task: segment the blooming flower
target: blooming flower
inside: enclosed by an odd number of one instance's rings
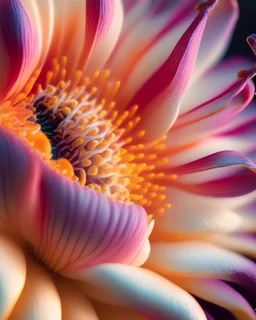
[[[236,58],[216,64],[224,54],[238,16],[238,6],[235,0],[182,1],[118,0],[1,0],[0,5],[0,220],[0,257],[1,319],[77,319],[213,319],[198,302],[197,297],[229,310],[238,320],[256,319],[253,309],[242,295],[231,286],[231,282],[255,291],[256,265],[244,255],[255,258],[255,192],[256,188],[254,128],[256,119],[255,104],[250,104],[255,91],[252,79],[256,71],[246,59]],[[247,38],[256,53],[256,35]]]

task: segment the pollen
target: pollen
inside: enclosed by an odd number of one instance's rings
[[[44,85],[35,83],[37,73],[32,77],[24,91],[12,100],[0,104],[0,125],[11,131],[28,144],[52,169],[79,184],[104,194],[108,198],[123,202],[127,204],[136,203],[146,208],[150,221],[154,215],[158,215],[171,206],[165,199],[165,185],[164,181],[177,179],[176,175],[166,173],[163,166],[168,160],[161,155],[165,147],[165,136],[150,142],[144,142],[143,138],[147,134],[146,130],[137,130],[137,126],[140,121],[137,104],[126,110],[120,110],[114,101],[121,83],[117,81],[112,81],[108,70],[97,71],[90,77],[84,76],[80,70],[76,72],[73,79],[66,80],[66,66],[67,60],[64,56],[60,61],[54,59],[52,69],[46,73]]]

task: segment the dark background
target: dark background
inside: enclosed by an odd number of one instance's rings
[[[253,54],[246,41],[246,37],[253,33],[256,33],[256,0],[238,0],[240,8],[240,16],[234,35],[229,49],[226,56],[235,55],[244,55],[256,60]]]

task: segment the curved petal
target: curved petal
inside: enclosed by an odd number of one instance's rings
[[[7,319],[12,310],[22,291],[24,286],[26,275],[26,263],[24,255],[18,246],[5,236],[0,233],[0,292],[1,299],[0,300],[0,319]]]
[[[131,10],[124,16],[124,25],[116,47],[108,64],[114,77],[122,82],[125,96],[135,94],[138,89],[159,67],[167,58],[181,36],[194,18],[195,14],[193,4],[188,0],[183,0],[178,2],[168,1],[141,1],[134,3]]]
[[[139,265],[143,263],[149,252],[148,233],[148,221],[146,213],[142,207],[135,205],[127,205],[107,198],[103,195],[73,182],[59,174],[49,167],[31,150],[26,145],[11,134],[0,128],[0,178],[3,182],[0,186],[0,211],[14,224],[33,247],[41,260],[51,268],[57,271],[73,272],[75,269],[106,262],[116,262]]]
[[[152,244],[150,256],[145,265],[147,267],[162,274],[166,274],[200,278],[214,278],[231,281],[243,285],[255,292],[256,270],[256,264],[248,259],[240,255],[218,247],[211,244],[198,241],[182,241],[184,242],[168,243],[156,243]]]
[[[196,108],[187,113],[186,113],[179,117],[169,132],[166,141],[166,145],[170,153],[184,150],[194,143],[198,141],[207,135],[207,136],[221,132],[226,125],[236,116],[245,109],[252,99],[254,95],[255,89],[253,82],[251,80],[239,79],[230,88],[215,98],[205,102]]]
[[[31,261],[27,263],[28,268],[25,286],[21,296],[16,305],[9,319],[10,320],[43,320],[48,319],[57,320],[61,320],[61,305],[59,296],[56,288],[51,278],[51,277],[43,267],[38,265]]]
[[[67,57],[67,64],[63,66],[65,67],[67,79],[73,76],[78,69],[83,70],[90,76],[92,72],[94,72],[102,68],[109,57],[115,45],[122,26],[123,16],[122,6],[120,0],[88,0],[86,1],[82,0],[74,1],[70,6],[70,0],[54,1],[54,26],[50,49],[46,62],[40,77],[40,82],[44,81],[47,71],[51,70],[52,61],[55,59],[60,62],[63,56]]]
[[[30,18],[27,13],[22,4],[19,0],[5,0],[0,3],[0,52],[0,100],[6,99],[22,89],[28,80],[35,68],[39,58],[38,38],[35,27],[32,23]]]
[[[86,61],[86,67],[85,71],[89,74],[103,67],[105,63],[108,59],[112,52],[120,34],[123,22],[123,8],[120,0],[86,0],[86,29],[84,49],[83,48],[81,69]],[[86,59],[88,56],[88,62]]]
[[[166,133],[176,119],[181,99],[189,83],[191,74],[192,74],[204,29],[209,15],[217,1],[208,1],[203,5],[199,5],[199,13],[188,28],[184,33],[168,58],[154,74],[147,81],[139,90],[132,99],[128,106],[133,105],[139,105],[139,111],[142,117],[142,121],[140,124],[143,128],[151,127],[147,135],[147,139],[156,138]],[[161,129],[156,123],[155,118],[158,118],[157,124],[161,121]]]
[[[149,319],[163,319],[161,320],[174,319],[179,320],[183,319],[196,320],[206,319],[203,311],[195,300],[187,293],[175,285],[158,275],[148,270],[119,264],[103,264],[81,271],[76,276],[76,278],[85,282],[81,285],[84,291],[91,297],[101,302],[116,306],[119,306],[131,309],[145,316]]]
[[[222,178],[221,177],[210,181],[204,181],[196,183],[182,182],[178,183],[174,182],[176,186],[186,191],[201,195],[215,197],[222,197],[226,198],[231,197],[236,197],[248,194],[256,190],[256,173],[250,170],[246,169],[235,170],[233,173],[227,175]]]
[[[70,6],[70,0],[57,1],[49,0],[46,1],[42,0],[36,0],[36,3],[32,6],[33,2],[29,0],[26,0],[26,5],[32,13],[36,12],[36,19],[41,21],[40,25],[43,26],[45,36],[47,36],[48,30],[51,36],[45,41],[45,45],[49,47],[46,53],[47,53],[44,65],[41,73],[39,76],[39,83],[44,83],[48,71],[52,69],[52,63],[55,58],[59,64],[63,56],[67,57],[67,64],[62,66],[66,71],[67,78],[70,78],[74,74],[78,67],[79,60],[81,56],[84,42],[85,40],[85,18],[86,6],[85,8],[86,1],[82,0],[74,1]],[[45,29],[44,23],[47,25]]]
[[[230,43],[231,38],[238,19],[239,14],[239,10],[237,0],[219,0],[214,11],[213,11],[208,20],[202,40],[200,47],[193,77],[197,77],[214,64],[221,59],[227,48]]]
[[[224,92],[230,87],[237,81],[237,73],[241,70],[249,69],[253,63],[246,59],[238,57],[233,57],[225,60],[221,62],[209,70],[200,77],[194,82],[190,85],[182,100],[180,110],[180,114],[182,114],[190,111],[207,101],[209,101]]]
[[[227,232],[232,232],[255,231],[255,219],[246,216],[242,213],[237,212],[237,208],[244,203],[249,203],[253,201],[255,194],[247,195],[242,197],[232,198],[216,198],[201,196],[183,191],[175,188],[171,188],[167,190],[166,198],[172,205],[171,209],[167,209],[164,213],[156,219],[154,228],[152,234],[151,239],[164,240],[172,240],[176,241],[181,238],[204,239],[212,234],[221,234]]]
[[[38,43],[40,55],[39,66],[37,67],[41,68],[43,64],[48,53],[52,37],[53,32],[54,20],[54,5],[53,0],[21,0],[26,10],[27,10],[32,21],[37,30],[38,38]]]
[[[241,154],[237,152],[229,150],[224,150],[198,159],[180,166],[170,168],[170,171],[173,172],[179,176],[179,180],[178,185],[194,182],[196,183],[209,182],[209,183],[213,180],[227,176],[231,176],[235,173],[240,169],[245,169],[250,170],[256,174],[256,167],[255,163]]]
[[[251,257],[255,259],[256,257],[256,239],[252,235],[243,233],[242,234],[230,233],[226,233],[222,234],[219,234],[208,236],[205,240],[217,245],[242,254]],[[254,230],[255,232],[255,227]]]
[[[94,308],[90,302],[77,286],[73,285],[66,280],[56,279],[55,281],[60,297],[61,301],[62,313],[62,320],[99,320]]]
[[[247,301],[237,292],[228,285],[222,282],[217,280],[207,279],[198,279],[178,277],[171,277],[171,280],[176,284],[181,287],[185,290],[194,295],[209,302],[213,303],[230,311],[234,315],[235,319],[240,320],[255,320],[256,316],[255,312]]]
[[[238,197],[213,197],[205,195],[200,195],[177,188],[170,187],[167,191],[166,197],[172,206],[156,219],[155,224],[151,237],[151,241],[176,241],[185,239],[200,240],[209,238],[215,234],[222,234],[226,232],[254,232],[255,228],[255,191]],[[251,208],[252,214],[248,208]],[[254,206],[252,207],[253,202]]]

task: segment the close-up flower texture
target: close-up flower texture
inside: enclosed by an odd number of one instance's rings
[[[254,300],[256,293],[256,118],[255,87],[252,79],[255,74],[256,34],[248,35],[247,42],[251,52],[251,59],[238,56],[223,59],[239,16],[239,6],[235,0],[0,0],[0,320],[169,320],[256,319]]]

